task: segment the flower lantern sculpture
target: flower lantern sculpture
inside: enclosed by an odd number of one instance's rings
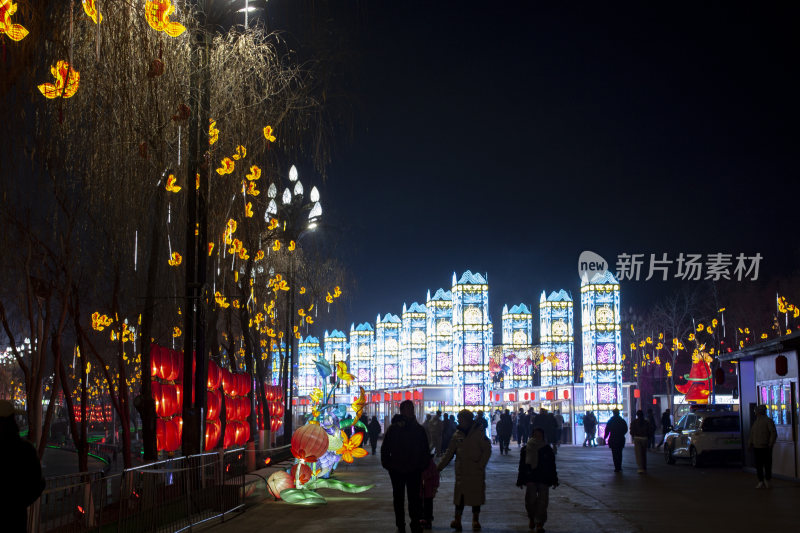
[[[358,432],[349,438],[343,429],[356,426],[365,433],[367,428],[359,420],[367,401],[364,389],[360,387],[360,393],[351,405],[333,403],[334,393],[341,382],[350,383],[354,378],[343,361],[336,364],[334,385],[329,390],[327,385],[334,370],[325,358],[319,358],[314,363],[322,379],[323,389],[315,388],[311,395],[312,409],[306,416],[306,424],[294,431],[291,441],[291,450],[296,462],[288,472],[288,479],[282,475],[270,478],[272,484],[268,483],[270,493],[275,497],[291,503],[306,505],[323,504],[327,501],[314,490],[321,488],[331,488],[353,493],[369,490],[373,485],[360,486],[330,478],[338,462],[342,460],[351,464],[355,458],[365,457],[369,453],[360,447],[364,433]],[[353,412],[353,416],[344,417],[349,407]]]

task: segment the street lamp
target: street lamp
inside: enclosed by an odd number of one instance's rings
[[[286,187],[278,199],[278,189],[275,183],[270,184],[267,193],[270,200],[265,215],[267,222],[271,216],[282,222],[280,226],[283,238],[286,243],[293,241],[298,245],[303,236],[317,228],[322,215],[322,209],[319,192],[316,186],[311,189],[307,201],[304,194],[304,188],[298,176],[298,170],[293,164],[289,171],[290,186]],[[294,366],[296,355],[296,339],[294,334],[295,320],[295,255],[290,252],[288,280],[289,288],[285,337],[287,338],[287,356],[284,361],[283,376],[283,387],[285,391],[284,439],[292,434],[292,398],[294,390]]]

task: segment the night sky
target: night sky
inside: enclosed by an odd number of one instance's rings
[[[498,335],[502,304],[528,303],[536,307],[541,290],[566,289],[579,299],[578,256],[583,249],[598,252],[613,264],[618,253],[762,253],[761,279],[793,272],[799,264],[796,236],[798,88],[797,74],[799,6],[760,3],[632,2],[380,2],[360,4],[349,90],[359,107],[354,136],[336,153],[322,194],[330,232],[336,232],[337,250],[357,283],[332,327],[349,328],[351,322],[374,321],[378,313],[400,313],[403,302],[424,301],[426,289],[450,288],[452,273],[469,269],[488,274],[491,310]],[[671,284],[639,281],[622,283],[623,306],[652,304]]]

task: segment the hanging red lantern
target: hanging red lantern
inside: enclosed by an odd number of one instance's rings
[[[177,450],[180,445],[180,437],[179,433],[180,423],[175,420],[180,417],[176,417],[171,420],[165,420],[165,451],[171,452]]]
[[[242,427],[241,437],[240,442],[237,443],[240,445],[244,445],[250,438],[251,433],[249,424],[245,422],[240,422]]]
[[[555,392],[551,390],[550,390],[546,392],[546,399],[550,401],[551,401],[555,399]]]
[[[634,398],[640,398],[640,390],[638,389],[634,389]]]
[[[220,384],[221,380],[221,372],[219,366],[211,359],[208,364],[208,372],[207,389],[211,390],[215,390],[219,389]]]
[[[388,393],[384,393],[384,400],[385,402],[389,402],[391,399],[390,394]]]
[[[524,400],[529,400],[530,398],[530,394],[528,393],[524,393]]]
[[[531,395],[531,401],[535,400],[535,393],[532,392]]]
[[[157,449],[157,450],[161,451],[165,450],[166,440],[166,424],[164,418],[157,418],[156,423]]]
[[[217,390],[207,391],[207,409],[206,416],[207,420],[215,420],[219,419],[220,414],[221,410],[221,392]]]
[[[516,398],[515,393],[510,393],[509,396],[509,401],[513,402],[517,400],[514,399]]]
[[[161,384],[157,381],[153,381],[151,384],[151,393],[152,397],[155,402],[155,407],[157,415],[160,409],[161,397]]]
[[[169,417],[177,414],[180,408],[178,392],[178,388],[176,385],[166,384],[161,385],[161,407],[162,413],[158,416]]]
[[[250,415],[252,410],[252,406],[249,398],[242,398],[242,406],[240,416],[241,419],[247,419]]]
[[[226,369],[222,369],[222,387],[224,392],[229,396],[235,396],[236,394],[233,382],[234,380],[234,376],[231,372]]]
[[[291,480],[297,482],[299,478],[299,484],[303,485],[308,482],[311,478],[312,473],[310,467],[303,463],[299,463],[292,466],[289,475],[290,473]]]
[[[206,420],[205,446],[205,450],[209,451],[215,448],[219,440],[220,435],[221,431],[221,423],[217,420]]]
[[[234,433],[234,427],[235,421],[231,421],[226,423],[226,425],[223,440],[223,448],[229,448],[233,444],[234,440],[233,441]]]
[[[161,361],[161,349],[158,345],[153,343],[150,347],[150,357],[151,377],[157,377],[159,368]]]
[[[306,424],[297,429],[293,434],[291,440],[291,451],[294,457],[309,462],[315,462],[323,455],[327,452],[329,443],[328,434],[317,424]]]
[[[565,399],[569,399],[569,390],[563,390],[562,393],[563,398]]]

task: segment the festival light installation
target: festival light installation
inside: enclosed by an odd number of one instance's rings
[[[169,20],[170,16],[174,13],[175,7],[170,0],[155,0],[145,2],[145,18],[147,22],[154,30],[163,32],[172,37],[177,37],[183,33],[186,29],[182,24]]]
[[[16,12],[18,8],[18,5],[10,0],[0,0],[0,34],[7,35],[12,41],[21,41],[29,32],[24,26],[12,22],[11,18]]]
[[[707,404],[712,386],[712,375],[709,364],[712,359],[710,355],[704,352],[698,352],[693,354],[692,359],[692,365],[689,373],[683,376],[687,383],[675,385],[677,391],[685,396],[685,401],[700,404]]]
[[[51,73],[56,80],[55,83],[45,83],[38,86],[39,91],[48,99],[54,99],[60,97],[65,98],[72,98],[79,88],[80,76],[79,72],[73,69],[67,61],[59,60],[51,69]]]
[[[340,362],[347,363],[348,357],[348,345],[346,335],[341,331],[335,329],[331,332],[325,331],[324,336],[324,356],[326,360],[330,361],[334,368]],[[346,383],[341,386],[340,392],[346,394],[350,392],[349,384]]]
[[[401,366],[402,386],[412,386],[425,384],[427,380],[427,340],[426,336],[427,322],[427,311],[425,307],[414,301],[408,309],[403,304],[401,335]]]
[[[400,383],[400,346],[401,318],[388,312],[382,320],[379,314],[376,321],[376,388],[383,389],[398,387]]]
[[[549,386],[569,383],[573,382],[574,355],[574,320],[573,300],[570,295],[563,289],[557,292],[553,291],[546,298],[544,290],[540,298],[540,340],[542,357],[541,366],[541,386]]]
[[[362,387],[367,390],[375,390],[375,374],[374,370],[375,354],[375,333],[373,327],[368,323],[364,322],[356,326],[351,324],[350,334],[349,338],[351,371],[356,377],[353,387]]]
[[[427,363],[426,368],[428,384],[443,385],[453,384],[454,371],[453,356],[453,338],[452,317],[453,311],[452,292],[439,288],[432,298],[428,290],[426,302],[427,340]]]
[[[620,304],[620,284],[608,270],[594,275],[591,279],[582,278],[581,287],[583,367],[584,383],[584,406],[586,410],[593,410],[601,425],[601,435],[605,424],[612,415],[612,408],[623,409],[621,388],[622,378],[621,351]]]
[[[320,379],[314,363],[322,354],[318,337],[308,336],[300,339],[298,346],[298,369],[297,380],[298,396],[309,396],[314,389],[321,386]]]
[[[459,280],[453,273],[452,299],[453,303],[453,342],[454,374],[454,409],[458,410],[463,408],[488,410],[489,398],[489,378],[488,365],[493,335],[488,306],[488,282],[481,274],[466,270]]]
[[[499,362],[505,377],[504,382],[505,388],[522,387],[530,387],[532,383],[532,361],[530,357],[530,350],[533,340],[532,313],[523,302],[510,308],[504,305],[502,313],[502,349],[503,361]]]

